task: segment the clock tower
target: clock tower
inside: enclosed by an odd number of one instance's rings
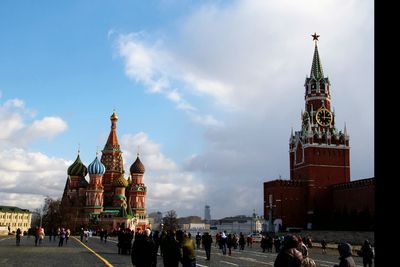
[[[264,217],[268,219],[268,231],[276,231],[294,228],[300,229],[347,230],[345,226],[338,225],[333,222],[342,221],[348,217],[348,212],[357,216],[364,216],[365,220],[357,223],[371,230],[371,222],[367,218],[374,215],[374,178],[350,181],[350,153],[349,138],[345,124],[343,130],[337,130],[336,115],[332,107],[331,90],[330,80],[324,75],[317,44],[319,36],[315,32],[312,36],[315,44],[310,74],[305,80],[304,109],[301,113],[301,125],[298,131],[291,131],[289,142],[290,180],[281,179],[269,180],[264,183]]]
[[[335,121],[335,113],[332,109],[331,100],[331,85],[329,79],[324,75],[317,45],[319,35],[313,34],[313,38],[315,45],[310,75],[305,81],[305,107],[301,114],[301,130],[294,133],[292,130],[289,142],[290,164],[290,179],[304,182],[307,186],[306,194],[308,195],[308,213],[312,215],[316,205],[315,198],[323,201],[325,192],[330,185],[350,182],[350,176],[349,137],[347,134],[346,126],[344,126],[344,131],[340,131],[336,128]]]

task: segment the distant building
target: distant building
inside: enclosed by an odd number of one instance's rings
[[[290,180],[275,180],[264,183],[264,217],[270,221],[276,231],[281,229],[296,228],[308,229],[336,227],[335,221],[350,224],[349,217],[360,218],[365,218],[362,222],[356,223],[355,227],[362,227],[361,223],[368,223],[370,218],[374,218],[374,201],[375,179],[371,178],[354,181],[350,181],[350,152],[349,137],[345,124],[343,131],[337,129],[334,110],[332,110],[330,80],[324,76],[319,55],[317,43],[316,42],[310,75],[305,81],[305,109],[301,116],[301,130],[290,134],[289,145],[290,171]],[[318,41],[318,37],[315,33],[314,40]]]
[[[262,216],[258,216],[254,215],[253,217],[249,216],[241,215],[237,215],[239,216],[229,217],[223,218],[219,220],[213,221],[210,227],[211,229],[219,231],[226,231],[229,233],[237,233],[237,234],[241,232],[247,234],[254,232],[260,232],[263,230],[263,226],[264,220]]]
[[[210,207],[209,205],[205,205],[204,217],[204,221],[205,223],[209,223],[211,222],[211,218]]]
[[[73,221],[72,229],[78,230],[81,227],[92,227],[105,228],[111,231],[121,227],[135,230],[139,228],[144,229],[150,226],[146,210],[146,200],[147,188],[143,182],[145,168],[140,159],[138,154],[136,159],[129,168],[130,175],[128,179],[125,178],[125,173],[123,169],[123,163],[122,152],[119,145],[116,131],[118,118],[115,112],[110,116],[111,124],[111,130],[106,143],[102,151],[102,155],[100,161],[97,155],[91,164],[87,167],[80,161],[79,151],[75,161],[67,170],[68,175],[62,199],[62,205],[64,209],[69,211]],[[89,182],[84,178],[89,173]]]
[[[29,210],[16,207],[12,206],[0,206],[0,228],[1,230],[0,235],[5,234],[16,232],[17,229],[20,228],[22,232],[27,232],[31,225],[32,214]]]

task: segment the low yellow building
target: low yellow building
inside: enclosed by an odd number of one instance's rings
[[[0,234],[15,233],[18,228],[20,228],[22,232],[22,233],[26,231],[26,233],[31,226],[32,213],[29,210],[25,209],[21,209],[17,207],[9,206],[0,206],[0,229],[3,229],[3,231]],[[4,233],[4,229],[8,230]]]

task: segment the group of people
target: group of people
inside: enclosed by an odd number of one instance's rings
[[[315,267],[316,265],[314,261],[308,256],[308,250],[302,239],[295,235],[287,235],[284,239],[283,246],[278,254],[274,263],[274,267]],[[349,243],[342,242],[338,244],[339,260],[339,264],[335,264],[334,267],[354,267],[356,266],[355,262],[353,258],[352,247]],[[371,245],[366,239],[358,254],[363,257],[363,267],[372,267],[372,260],[374,257],[374,251]],[[326,242],[324,239],[323,244],[323,252],[326,248]],[[326,251],[322,253],[326,255]]]
[[[158,248],[160,248],[160,254],[162,257],[164,266],[171,267],[178,267],[180,262],[183,267],[196,267],[196,261],[195,244],[189,233],[186,233],[181,230],[177,230],[163,231],[159,237],[157,232],[153,232],[149,229],[145,229],[144,231],[140,230],[135,232],[134,240],[131,251],[131,260],[133,265],[139,267],[155,267],[157,264],[157,260]],[[206,246],[208,247],[206,240],[205,242]],[[211,242],[209,246],[211,248]]]

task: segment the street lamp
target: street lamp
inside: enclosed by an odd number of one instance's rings
[[[276,208],[276,205],[273,205],[273,203],[272,194],[269,194],[269,205],[265,207],[269,208],[269,219],[268,228],[268,232],[272,232],[273,227],[272,220],[272,211],[275,206]]]
[[[43,213],[43,205],[41,205],[40,210],[40,227],[42,227],[42,223]]]

